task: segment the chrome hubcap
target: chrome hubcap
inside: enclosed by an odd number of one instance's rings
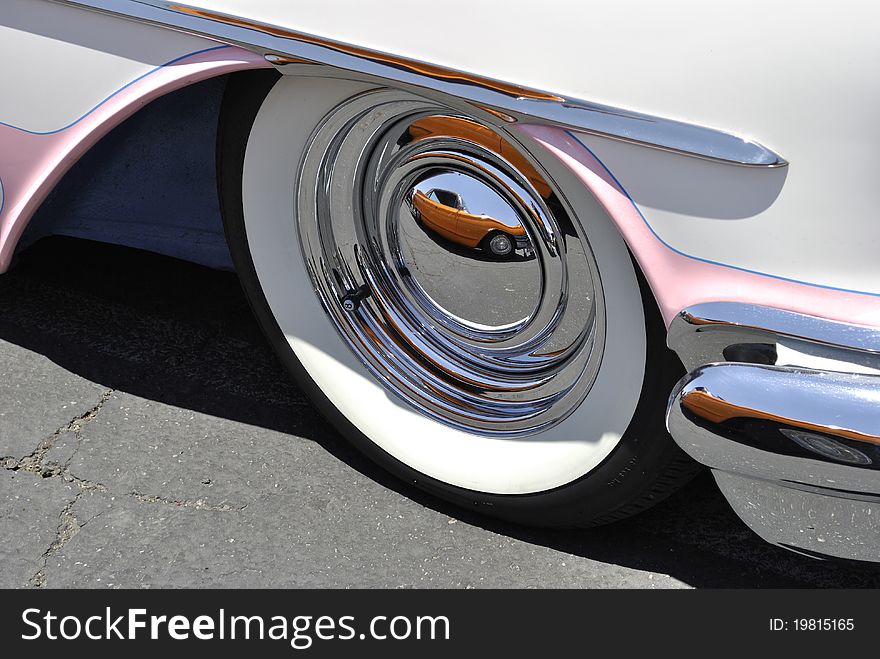
[[[536,259],[512,261],[503,265],[486,265],[491,255],[481,249],[487,243],[492,254],[512,254],[512,243],[505,251],[491,245],[501,234],[488,234],[499,226],[525,234],[525,220],[497,190],[476,175],[447,166],[429,166],[424,170],[419,170],[396,215],[397,226],[393,237],[395,251],[405,269],[404,282],[437,324],[449,324],[450,319],[473,330],[499,329],[525,322],[534,311],[536,302],[540,295],[541,269]]]
[[[324,309],[353,351],[384,385],[411,406],[452,427],[483,434],[516,435],[537,432],[565,418],[583,399],[596,376],[604,343],[604,303],[596,267],[582,229],[555,188],[521,151],[494,129],[402,92],[378,89],[347,100],[329,113],[315,132],[302,163],[297,198],[300,235],[307,267]]]

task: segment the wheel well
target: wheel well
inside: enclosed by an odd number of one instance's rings
[[[233,269],[222,228],[216,189],[215,146],[220,105],[228,74],[205,80],[172,92],[151,102],[108,133],[81,157],[56,185],[31,220],[18,246],[19,250],[45,236],[64,235],[139,248],[222,269]]]

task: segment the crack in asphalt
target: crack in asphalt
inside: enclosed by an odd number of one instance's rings
[[[160,504],[183,508],[220,512],[240,512],[247,508],[249,504],[246,503],[239,506],[234,506],[227,504],[211,504],[201,498],[193,500],[184,499],[180,500],[173,499],[156,495],[146,495],[137,491],[133,491],[126,494],[144,503]]]
[[[54,539],[41,555],[39,568],[27,581],[28,587],[40,589],[46,586],[47,579],[46,572],[49,559],[60,550],[87,524],[107,511],[101,511],[83,522],[77,518],[74,508],[84,494],[90,492],[113,494],[106,485],[78,477],[70,471],[71,461],[83,444],[83,427],[95,419],[114,392],[113,388],[104,391],[96,405],[72,419],[39,443],[31,453],[21,458],[10,456],[0,456],[0,467],[7,471],[28,473],[44,478],[58,478],[77,487],[77,492],[64,506],[60,512]],[[184,499],[179,500],[131,491],[123,495],[144,503],[166,505],[178,508],[219,512],[240,512],[248,507],[248,503],[238,506],[227,504],[212,504],[201,498],[193,500]],[[63,464],[46,460],[47,455],[65,433],[73,433],[75,440],[75,447]]]
[[[50,557],[66,545],[79,531],[81,527],[72,509],[83,494],[85,490],[80,490],[64,507],[60,514],[60,520],[56,530],[56,535],[53,541],[41,556],[41,564],[38,570],[28,581],[28,585],[33,588],[44,588],[46,584],[46,569]]]
[[[79,478],[72,474],[69,469],[70,460],[80,448],[82,441],[82,431],[84,426],[95,419],[104,405],[113,393],[113,389],[108,389],[102,395],[97,404],[85,412],[73,418],[69,422],[57,429],[48,437],[40,442],[33,452],[19,459],[9,456],[0,459],[5,470],[16,472],[28,472],[45,478],[60,477],[66,482],[73,483],[79,487],[81,491],[108,491],[104,485]],[[76,441],[76,447],[68,460],[63,464],[45,461],[47,454],[56,445],[57,439],[66,433],[72,433]]]
[[[70,458],[62,465],[53,462],[45,463],[46,454],[54,447],[59,437],[66,433],[73,433],[77,443],[74,454],[82,442],[82,430],[84,426],[95,419],[114,391],[108,389],[102,395],[99,401],[91,408],[57,429],[48,437],[40,442],[33,452],[20,459],[12,457],[4,457],[0,460],[4,469],[9,471],[30,473],[46,478],[59,477],[66,482],[72,483],[78,487],[77,493],[65,504],[59,515],[59,521],[53,541],[41,556],[39,568],[28,581],[29,586],[35,588],[44,588],[46,583],[46,569],[49,558],[67,544],[90,519],[80,525],[73,510],[74,506],[86,491],[106,491],[106,486],[78,478],[69,472]]]

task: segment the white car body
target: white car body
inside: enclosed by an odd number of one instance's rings
[[[369,3],[351,0],[294,3],[277,0],[190,0],[185,4],[104,0],[7,0],[0,9],[0,142],[0,270],[5,270],[31,216],[60,177],[98,138],[156,96],[214,75],[275,65],[287,73],[321,51],[333,53],[334,76],[355,60],[368,62],[355,76],[391,76],[410,89],[433,85],[440,94],[469,86],[492,89],[492,81],[527,92],[506,94],[526,118],[538,107],[555,106],[532,122],[520,119],[512,129],[547,146],[586,185],[615,223],[649,281],[676,348],[689,369],[725,359],[712,350],[689,359],[694,350],[675,330],[681,311],[724,302],[697,322],[774,338],[778,365],[876,376],[880,346],[880,226],[876,220],[880,196],[880,145],[879,5],[859,0],[838,3],[741,1],[734,3],[620,1],[611,3],[446,0],[428,10],[402,0]],[[573,121],[554,127],[555,107],[582,103],[634,113],[659,126],[667,120],[759,145],[779,161],[735,162],[736,158],[597,131]],[[696,458],[721,470],[722,489],[736,500],[742,471],[733,464],[720,465],[682,423],[673,436]],[[845,529],[831,554],[878,560],[877,542],[858,539],[858,526]],[[833,415],[800,421],[799,428],[834,427],[871,438],[873,418],[853,424]],[[783,545],[792,533],[765,528],[735,503],[738,511],[762,535]],[[780,472],[746,473],[750,489],[774,481]],[[845,489],[880,494],[874,475]],[[782,311],[768,320],[737,310],[756,308]],[[790,504],[775,483],[766,500]],[[811,488],[830,486],[832,476],[812,480]],[[283,43],[300,44],[302,51],[282,52]],[[802,546],[807,551],[818,551],[818,538]],[[800,412],[766,413],[792,419]],[[813,504],[800,498],[794,505],[809,509]]]

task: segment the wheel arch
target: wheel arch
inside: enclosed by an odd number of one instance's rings
[[[179,56],[129,80],[123,85],[104,97],[90,110],[66,125],[52,130],[32,130],[8,124],[0,124],[0,151],[17,154],[15,158],[0,161],[0,274],[8,269],[16,249],[30,222],[52,191],[77,162],[114,128],[120,127],[152,102],[176,91],[231,72],[269,67],[262,57],[243,49],[227,45],[211,45]]]

